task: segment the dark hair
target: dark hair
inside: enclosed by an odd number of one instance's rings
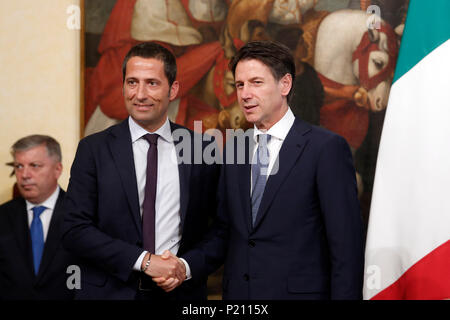
[[[288,73],[292,76],[292,88],[295,81],[295,64],[293,56],[289,48],[284,45],[283,44],[271,41],[251,41],[244,45],[231,60],[229,64],[229,68],[232,72],[234,77],[237,64],[241,61],[254,59],[259,61],[266,65],[270,69],[273,76],[278,81]],[[293,89],[291,89],[286,99],[289,101],[293,93]]]
[[[132,47],[125,57],[123,63],[122,67],[123,77],[123,82],[125,81],[126,71],[126,67],[127,63],[132,57],[153,58],[160,60],[164,63],[164,72],[168,80],[169,86],[172,85],[176,78],[177,70],[176,59],[170,51],[164,47],[156,43],[152,42],[144,42]]]
[[[38,146],[45,145],[47,149],[48,155],[50,157],[54,157],[58,162],[62,162],[62,158],[60,144],[53,138],[49,136],[45,135],[30,135],[25,137],[24,137],[15,142],[11,148],[11,153],[13,157],[15,157],[15,153],[27,150]]]

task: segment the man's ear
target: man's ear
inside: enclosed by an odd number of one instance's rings
[[[178,93],[179,89],[179,83],[178,81],[174,81],[172,84],[172,85],[169,92],[169,100],[172,101],[175,99]]]
[[[281,93],[283,96],[287,96],[289,93],[292,87],[292,78],[291,74],[287,73],[281,78],[279,82],[281,89]]]
[[[61,162],[57,162],[56,164],[55,173],[56,179],[57,179],[61,176],[63,168],[62,164]]]

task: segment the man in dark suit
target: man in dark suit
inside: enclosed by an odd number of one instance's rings
[[[21,197],[16,198],[0,206],[0,299],[19,299],[23,300],[40,299],[73,299],[73,292],[67,288],[67,268],[75,262],[67,251],[61,247],[61,230],[63,219],[63,200],[65,192],[59,187],[57,181],[62,171],[60,144],[49,136],[37,135],[31,135],[18,140],[12,147],[13,164],[18,187]]]
[[[72,169],[66,200],[67,211],[64,240],[65,247],[82,259],[81,266],[82,288],[75,293],[77,299],[136,299],[141,300],[206,299],[206,276],[190,279],[190,272],[184,261],[176,258],[175,254],[182,254],[199,242],[207,229],[209,215],[215,213],[215,199],[219,169],[217,165],[207,165],[202,161],[194,162],[197,153],[202,152],[206,146],[202,141],[202,136],[173,123],[168,120],[168,104],[177,96],[179,84],[176,80],[176,61],[171,52],[156,43],[142,43],[132,48],[125,58],[123,65],[123,94],[129,118],[119,124],[85,138],[80,141]],[[170,290],[187,278],[181,286],[169,294],[154,284],[151,277],[170,277],[174,280],[163,288]],[[200,140],[200,149],[193,148],[195,139]]]
[[[363,232],[352,157],[349,147],[343,138],[322,128],[312,126],[295,117],[288,104],[295,76],[295,65],[289,49],[282,45],[271,42],[250,42],[242,47],[229,64],[235,78],[238,100],[247,120],[254,124],[254,131],[241,138],[238,134],[229,140],[224,156],[225,164],[222,168],[219,186],[219,208],[217,220],[205,240],[198,248],[181,255],[188,263],[194,279],[210,273],[224,262],[223,299],[361,299],[363,271]]]

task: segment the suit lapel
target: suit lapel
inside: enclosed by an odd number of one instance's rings
[[[119,126],[112,127],[108,136],[108,143],[112,157],[116,164],[130,208],[130,212],[135,223],[139,238],[142,238],[142,226],[140,213],[138,193],[133,153],[130,130],[128,124],[128,118],[118,125]]]
[[[63,217],[63,201],[65,192],[60,189],[59,195],[56,203],[53,212],[48,231],[45,243],[44,250],[36,281],[39,282],[43,279],[45,272],[50,265],[55,255],[61,240],[61,229]]]
[[[240,151],[240,147],[237,143],[237,139],[235,140],[233,145],[234,149],[234,160],[236,164],[237,172],[236,171],[239,189],[240,201],[243,207],[242,208],[244,222],[247,227],[249,234],[252,230],[251,203],[251,156],[254,146],[253,133],[247,138],[245,140],[245,159],[244,164],[237,164],[237,156]]]
[[[33,259],[32,257],[31,240],[28,223],[28,219],[25,200],[23,198],[19,198],[18,200],[16,209],[11,211],[9,214],[10,221],[21,253],[23,254],[24,260],[30,273],[34,276]]]
[[[310,130],[310,126],[300,120],[296,119],[280,149],[277,161],[278,161],[278,171],[276,174],[270,175],[267,181],[255,223],[254,230],[258,227],[268,210],[281,185],[287,178],[290,172],[299,159],[308,141],[308,140],[304,135]]]
[[[179,180],[180,186],[180,230],[183,230],[185,218],[186,216],[188,205],[190,193],[190,180],[192,168],[192,164],[187,163],[183,163],[179,158],[183,159],[183,155],[184,149],[179,147],[179,154],[178,152],[177,145],[183,140],[179,139],[180,140],[174,142],[176,149],[176,153],[178,161]],[[182,128],[182,127],[170,122],[171,130],[172,132],[177,129]],[[191,151],[195,151],[194,150],[194,144],[193,140],[194,136],[191,134]],[[191,152],[191,161],[193,161],[194,154]]]

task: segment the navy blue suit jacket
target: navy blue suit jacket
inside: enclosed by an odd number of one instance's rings
[[[76,294],[76,299],[134,299],[137,293],[139,272],[131,270],[142,251],[142,227],[130,131],[127,119],[119,124],[81,140],[71,170],[71,175],[66,200],[66,210],[64,246],[82,259],[81,271],[82,287]],[[219,170],[219,166],[202,164],[182,164],[178,165],[180,181],[180,208],[182,237],[179,252],[182,253],[191,248],[200,241],[207,229],[209,215],[215,213],[215,199]],[[182,299],[206,299],[206,275],[186,282],[176,290],[177,298]],[[171,123],[172,131],[182,127]],[[195,133],[189,131],[192,138]]]
[[[200,247],[183,255],[189,264],[194,277],[210,273],[224,262],[223,299],[360,299],[362,295],[363,267],[363,232],[352,155],[347,143],[343,138],[331,132],[296,119],[279,152],[279,169],[277,174],[269,175],[254,227],[251,220],[251,198],[250,193],[251,157],[247,155],[244,164],[227,164],[222,167],[218,193],[219,205],[217,221]],[[250,149],[253,138],[246,141],[246,151]]]
[[[64,190],[60,191],[52,216],[46,239],[42,258],[38,274],[34,274],[30,232],[28,222],[25,199],[21,197],[12,200],[0,206],[0,299],[39,300],[72,300],[74,292],[68,289],[66,283],[68,276],[67,267],[77,263],[73,257],[63,248],[61,243],[63,218],[64,212],[63,208]]]

